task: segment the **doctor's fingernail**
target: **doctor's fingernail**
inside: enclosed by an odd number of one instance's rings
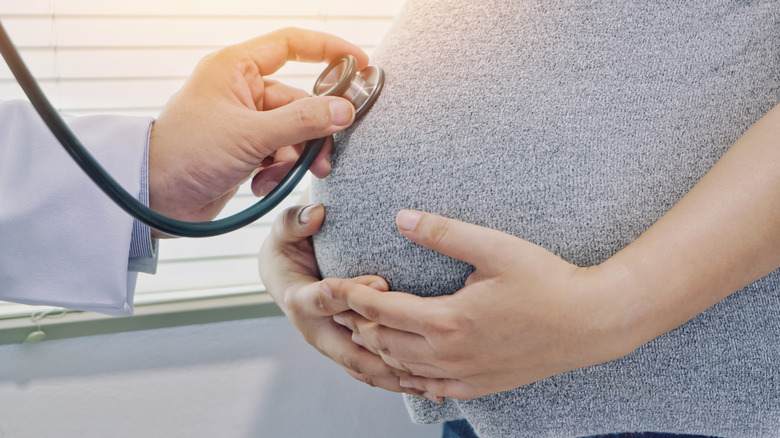
[[[422,216],[419,212],[408,210],[403,210],[398,213],[396,220],[397,226],[403,231],[413,231],[416,227]]]
[[[351,123],[353,116],[353,107],[351,103],[344,99],[335,99],[330,102],[329,107],[331,114],[331,118],[333,125],[340,127],[346,126]]]

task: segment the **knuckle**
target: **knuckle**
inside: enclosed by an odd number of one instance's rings
[[[407,361],[399,360],[397,366],[393,368],[394,375],[398,375],[399,377],[403,375],[411,375],[415,374],[413,368],[412,364]]]
[[[377,386],[374,380],[373,376],[371,376],[363,374],[358,374],[354,376],[357,380],[358,380],[372,387],[376,387]]]
[[[322,129],[330,125],[329,121],[329,117],[324,117],[319,110],[319,105],[302,105],[296,112],[295,116],[297,123],[301,131],[312,131]]]
[[[377,321],[379,318],[381,314],[380,310],[375,306],[373,305],[366,305],[362,312],[361,312],[365,318],[371,321]]]
[[[362,369],[357,358],[353,354],[348,352],[343,354],[340,359],[342,366],[355,373],[362,375]]]
[[[233,55],[233,51],[232,46],[227,46],[217,50],[213,51],[209,53],[202,58],[199,63],[200,65],[217,64],[222,64],[227,62]]]
[[[376,343],[375,349],[378,355],[384,359],[386,360],[384,361],[392,360],[393,356],[393,355],[389,347],[385,344],[384,344],[380,341]]]
[[[282,304],[284,307],[286,309],[294,315],[296,315],[301,312],[298,306],[298,301],[296,298],[295,294],[283,294],[282,300]]]
[[[393,354],[390,347],[384,337],[380,335],[376,335],[373,340],[373,343],[377,352],[383,357],[388,357],[392,358]]]
[[[293,232],[297,223],[298,216],[301,206],[294,206],[288,208],[274,220],[272,228],[272,236],[283,241],[287,240],[286,238],[292,237],[294,233]]]
[[[324,298],[322,294],[315,294],[315,303],[316,308],[320,310],[324,314],[330,314],[334,313],[333,309],[330,303]]]
[[[438,219],[431,225],[429,237],[434,246],[439,246],[444,240],[450,228],[449,221],[445,219]]]
[[[473,330],[474,316],[472,313],[471,306],[465,305],[461,305],[458,294],[449,296],[441,297],[441,304],[438,308],[431,310],[433,312],[427,320],[429,324],[427,328],[432,333],[439,336],[450,339],[457,336],[460,337]]]
[[[429,329],[431,333],[441,337],[449,338],[459,333],[460,327],[460,317],[457,315],[443,315],[433,319],[429,323]]]
[[[296,27],[288,26],[289,27],[284,27],[277,30],[271,33],[271,34],[285,39],[293,37],[300,33],[301,33],[301,29]]]
[[[209,64],[217,66],[235,66],[239,71],[248,73],[257,71],[257,66],[251,59],[247,57],[246,53],[238,43],[234,45],[227,46],[214,52],[205,59]]]
[[[345,327],[353,332],[360,332],[358,325],[355,323],[352,311],[345,311],[338,314],[343,322],[344,327]]]
[[[289,235],[292,231],[297,223],[297,219],[299,214],[300,207],[290,207],[284,211],[282,215],[277,219],[278,227],[278,233],[282,235]]]

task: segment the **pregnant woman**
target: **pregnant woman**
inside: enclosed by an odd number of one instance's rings
[[[262,251],[261,272],[268,288],[309,342],[361,380],[403,393],[415,421],[429,423],[466,419],[480,437],[576,437],[627,431],[738,437],[776,436],[780,428],[780,225],[780,107],[780,97],[780,0],[687,1],[561,0],[537,1],[410,0],[372,59],[388,74],[384,92],[368,115],[345,134],[335,149],[331,176],[313,185],[312,200],[323,205],[289,210]]]

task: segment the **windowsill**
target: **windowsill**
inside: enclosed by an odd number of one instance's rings
[[[36,323],[29,317],[24,317],[0,320],[0,345],[17,344],[24,343],[30,333],[41,330],[46,334],[44,340],[51,340],[132,331],[239,320],[284,315],[268,294],[263,291],[249,294],[170,303],[150,304],[136,307],[134,316],[114,317],[94,313],[69,311],[64,316],[58,317],[56,313]]]

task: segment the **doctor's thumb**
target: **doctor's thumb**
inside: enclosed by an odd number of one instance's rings
[[[312,97],[297,100],[281,107],[271,110],[256,113],[261,122],[257,125],[258,133],[258,139],[268,156],[281,147],[298,144],[308,140],[329,136],[348,127],[355,120],[355,107],[345,99],[337,97]]]

